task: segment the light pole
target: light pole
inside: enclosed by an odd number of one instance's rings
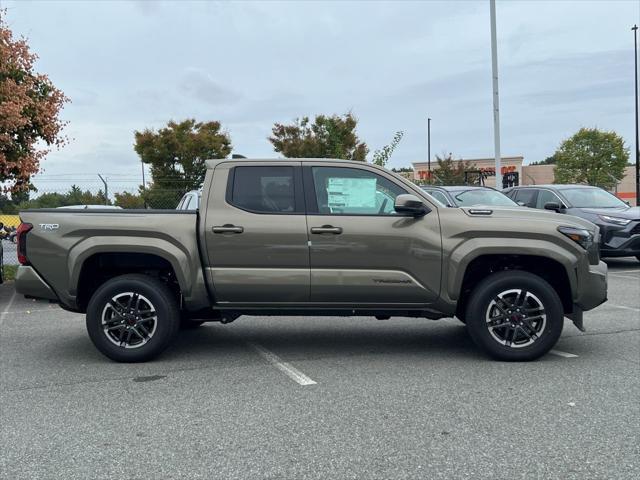
[[[496,183],[495,188],[502,191],[501,159],[500,148],[500,131],[499,108],[498,73],[497,47],[496,30],[496,13],[495,0],[490,0],[491,43],[492,65],[493,108],[494,126],[494,140],[495,162],[495,173]]]
[[[635,138],[636,149],[635,162],[635,173],[636,195],[636,206],[640,206],[640,150],[639,141],[638,118],[638,64],[637,41],[637,36],[638,26],[634,25],[632,29],[634,33],[634,57],[635,79]]]
[[[431,118],[428,118],[428,147],[428,180],[430,184],[431,174],[431,157],[430,152],[431,148],[430,131]]]
[[[109,205],[108,188],[108,184],[106,179],[100,174],[98,174],[98,175],[100,179],[103,183],[105,188],[105,194],[104,192],[105,198],[105,205]]]

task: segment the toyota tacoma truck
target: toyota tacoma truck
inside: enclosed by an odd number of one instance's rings
[[[43,209],[22,211],[18,237],[19,266],[15,290],[28,297],[51,300],[69,311],[85,313],[89,337],[100,352],[117,362],[149,361],[170,345],[182,325],[192,328],[207,320],[227,323],[242,315],[282,315],[401,317],[436,319],[455,316],[463,322],[478,348],[496,359],[514,361],[534,360],[548,352],[559,339],[565,316],[583,330],[582,314],[607,300],[607,267],[599,258],[597,226],[575,217],[514,207],[483,206],[448,208],[408,180],[376,166],[360,162],[323,159],[284,159],[272,160],[222,159],[208,161],[199,210],[72,210]]]

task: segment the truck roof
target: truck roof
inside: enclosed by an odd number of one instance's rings
[[[371,166],[378,167],[377,165],[361,161],[348,160],[329,158],[286,158],[236,158],[232,159],[228,158],[206,160],[205,165],[210,169],[214,168],[218,164],[226,161],[241,162],[289,162],[293,161],[310,162],[310,161],[335,162],[360,165],[366,164]]]

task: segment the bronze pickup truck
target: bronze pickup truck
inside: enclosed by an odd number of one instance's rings
[[[196,211],[138,210],[23,210],[18,235],[19,266],[15,289],[24,295],[58,302],[64,309],[85,313],[89,337],[100,351],[113,360],[126,362],[145,361],[157,356],[172,342],[181,325],[194,327],[205,321],[231,322],[241,315],[369,316],[384,319],[397,316],[433,319],[457,316],[481,350],[499,360],[531,360],[546,354],[558,340],[567,316],[582,330],[582,312],[605,302],[607,293],[607,266],[598,258],[598,227],[580,218],[517,207],[483,206],[448,208],[412,183],[388,171],[366,163],[324,159],[283,159],[275,160],[224,159],[208,161],[200,208]]]

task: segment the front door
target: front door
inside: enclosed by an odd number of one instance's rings
[[[215,167],[212,183],[206,208],[205,236],[207,255],[207,271],[217,302],[223,304],[260,305],[309,302],[310,283],[308,241],[300,163],[284,161],[269,165],[245,161],[241,162],[224,162]]]
[[[311,165],[305,163],[303,168],[310,242],[311,302],[339,305],[358,303],[362,306],[374,307],[384,305],[424,305],[432,302],[439,296],[442,252],[439,220],[435,210],[420,219],[395,213],[394,204],[397,195],[409,192],[391,176],[367,166],[359,167],[321,164]]]

